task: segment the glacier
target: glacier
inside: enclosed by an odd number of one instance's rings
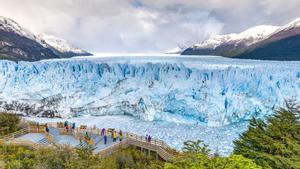
[[[283,105],[284,99],[293,99],[300,100],[300,62],[289,62],[247,61],[228,59],[217,57],[175,57],[124,57],[107,57],[99,58],[95,57],[55,60],[47,60],[36,62],[20,62],[0,61],[0,97],[2,104],[11,102],[26,103],[32,108],[39,109],[55,109],[58,117],[75,117],[88,114],[97,116],[104,115],[127,115],[152,122],[157,120],[189,124],[201,124],[211,126],[222,126],[250,119],[252,116],[261,117],[268,115],[279,106]]]
[[[88,117],[97,118],[100,123],[92,123],[97,125],[104,123],[103,119],[109,117],[116,120],[110,122],[119,128],[123,126],[124,130],[130,130],[142,134],[146,130],[144,126],[153,126],[153,135],[166,141],[176,147],[180,147],[180,143],[187,139],[203,138],[215,149],[218,144],[230,146],[223,153],[229,153],[232,148],[232,140],[238,137],[239,133],[245,130],[249,119],[253,117],[263,118],[273,113],[276,108],[283,106],[286,99],[300,100],[300,62],[266,61],[232,59],[216,56],[196,56],[154,55],[142,56],[124,55],[122,56],[103,56],[79,57],[68,59],[46,60],[35,62],[14,62],[4,60],[0,61],[0,111],[9,111],[35,117],[59,117],[63,119],[72,119]],[[225,132],[227,137],[221,138]],[[217,141],[221,139],[225,140],[221,143]],[[174,133],[168,136],[167,132]]]

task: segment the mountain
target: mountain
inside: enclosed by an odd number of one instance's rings
[[[181,47],[178,47],[171,49],[164,53],[167,54],[178,54],[182,53],[184,49],[180,48]]]
[[[40,41],[46,45],[50,45],[47,47],[53,48],[68,57],[77,56],[86,56],[93,55],[86,51],[72,45],[65,40],[54,36],[52,35],[41,34],[37,35],[39,39],[41,39],[42,40]]]
[[[297,19],[292,22],[284,26],[279,29],[274,33],[267,38],[252,45],[247,48],[239,53],[238,54],[232,56],[236,58],[249,59],[274,60],[300,60],[300,19]]]
[[[300,19],[297,19],[286,25],[281,27],[271,26],[257,26],[249,29],[239,34],[221,35],[211,39],[205,41],[192,47],[188,48],[182,52],[182,55],[218,55],[227,57],[247,59],[275,60],[300,60]]]
[[[256,26],[249,29],[241,33],[237,34],[236,33],[224,35],[219,35],[211,39],[209,39],[198,44],[195,44],[194,46],[187,49],[182,52],[183,55],[214,55],[231,56],[231,53],[241,49],[241,48],[245,48],[253,44],[266,38],[271,34],[275,32],[279,27],[275,26],[263,25],[259,26]]]
[[[178,44],[177,47],[176,47],[165,52],[165,54],[181,54],[188,46],[184,44]]]
[[[67,57],[87,55],[92,55],[77,48],[71,47],[66,41],[57,39],[51,36],[40,35],[38,36],[23,28],[18,23],[11,19],[3,17],[0,17],[0,59],[4,59],[16,61],[35,61],[43,59],[62,58]]]

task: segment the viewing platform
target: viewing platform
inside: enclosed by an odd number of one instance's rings
[[[155,139],[147,140],[145,136],[140,136],[132,133],[126,132],[122,132],[122,139],[121,141],[118,135],[114,142],[111,132],[118,131],[112,128],[106,129],[107,137],[107,141],[105,145],[104,140],[104,136],[101,132],[102,129],[94,127],[81,126],[72,128],[71,126],[66,129],[63,123],[47,123],[48,130],[50,131],[46,132],[46,124],[39,124],[31,122],[28,122],[28,126],[14,133],[4,136],[0,137],[0,141],[1,143],[17,145],[28,145],[35,149],[46,147],[50,147],[54,145],[68,145],[75,148],[78,147],[83,147],[90,146],[94,148],[93,153],[102,156],[100,157],[105,157],[124,148],[131,146],[138,148],[143,152],[146,152],[149,156],[151,153],[155,153],[157,159],[160,158],[165,161],[169,161],[176,153],[176,151],[164,142],[160,140]]]

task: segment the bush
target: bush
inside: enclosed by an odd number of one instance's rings
[[[233,155],[229,157],[208,157],[207,155],[203,154],[184,154],[186,155],[179,156],[174,159],[173,158],[173,162],[165,164],[165,169],[261,169],[261,167],[256,164],[251,160],[244,157],[240,155]]]
[[[261,169],[261,167],[257,165],[251,160],[244,157],[240,155],[233,155],[229,157],[225,157],[213,156],[210,157],[209,152],[208,145],[204,144],[202,140],[199,140],[195,141],[188,141],[184,142],[183,153],[175,157],[170,163],[166,163],[164,168],[167,169]]]
[[[11,133],[16,131],[20,129],[19,125],[20,123],[20,119],[17,115],[9,113],[2,112],[2,114],[0,111],[0,135],[3,135]]]
[[[202,140],[192,141],[188,140],[190,141],[185,141],[184,144],[183,148],[183,152],[188,153],[198,153],[208,155],[210,151],[207,144],[204,144]]]
[[[74,148],[67,146],[61,146],[48,148],[44,148],[37,150],[32,150],[30,147],[24,146],[0,145],[0,163],[1,161],[5,162],[7,169],[121,169],[125,168],[142,169],[163,169],[163,162],[155,160],[153,156],[149,156],[140,151],[133,148],[124,149],[115,153],[108,157],[102,158],[97,155],[91,154],[92,148]]]

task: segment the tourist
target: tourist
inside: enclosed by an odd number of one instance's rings
[[[104,144],[107,144],[107,135],[108,134],[104,133]]]
[[[65,121],[64,123],[64,127],[65,129],[68,125],[68,121]]]
[[[85,138],[86,140],[90,140],[90,137],[88,131],[86,131],[85,134]]]
[[[122,140],[122,130],[120,130],[119,133],[119,139],[121,143]]]
[[[37,130],[38,133],[39,131],[40,125],[38,121],[36,124]]]
[[[151,143],[151,136],[149,134],[148,138],[148,142]]]
[[[45,127],[46,133],[49,133],[49,129],[47,124],[46,122]]]
[[[102,128],[101,132],[101,136],[104,136],[106,132],[106,129],[104,128]]]
[[[147,133],[145,138],[146,142],[148,142],[148,135]]]
[[[115,131],[113,131],[113,142],[116,142],[117,136],[117,132]]]
[[[69,132],[69,126],[67,124],[65,128],[67,133]]]
[[[75,124],[76,125],[74,121],[72,124],[72,130],[75,130],[75,126],[76,128]]]

